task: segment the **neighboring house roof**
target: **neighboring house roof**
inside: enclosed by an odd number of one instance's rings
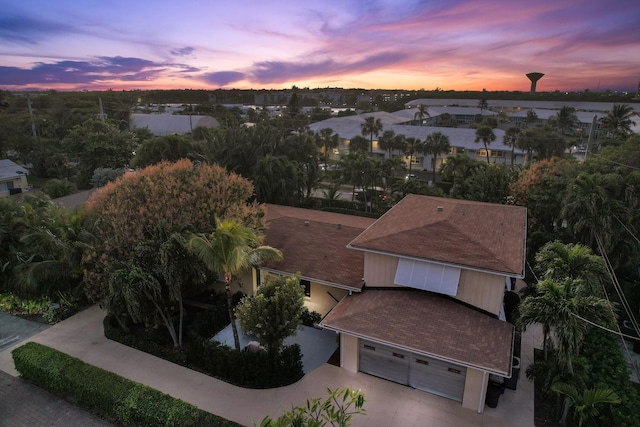
[[[565,106],[573,107],[578,110],[587,111],[594,111],[604,113],[611,111],[615,102],[590,102],[568,101],[546,101],[524,100],[499,100],[487,99],[488,106],[491,108],[510,108],[541,109],[558,110]],[[477,107],[479,103],[479,99],[418,99],[405,103],[406,108],[411,108],[421,104],[425,106],[449,106],[472,107]],[[640,103],[635,103],[623,102],[633,108],[636,112],[640,113]],[[603,115],[599,113],[599,118]]]
[[[449,137],[450,143],[453,147],[463,148],[466,150],[477,150],[485,148],[482,142],[475,143],[476,133],[475,129],[408,125],[395,123],[397,124],[384,124],[383,131],[393,130],[397,136],[401,134],[407,137],[413,137],[424,141],[427,136],[435,132],[439,132]],[[365,120],[349,120],[350,117],[363,117],[361,116],[351,116],[329,119],[314,123],[309,126],[312,131],[316,132],[324,128],[330,128],[342,138],[349,139],[362,134],[361,125]],[[497,139],[489,145],[489,150],[508,151],[512,151],[511,147],[504,144],[504,139],[505,131],[500,129],[492,129]],[[407,122],[406,118],[399,115],[398,120],[402,123]],[[515,153],[522,154],[526,151],[516,148]]]
[[[148,128],[154,135],[159,136],[174,134],[184,134],[192,132],[195,128],[200,126],[207,127],[216,127],[220,125],[215,118],[209,116],[195,115],[152,114],[131,114],[130,119],[132,128]]]
[[[312,131],[316,132],[324,128],[332,128],[340,137],[350,139],[357,135],[362,135],[362,125],[365,121],[367,117],[373,117],[380,120],[383,125],[383,132],[390,125],[406,122],[414,118],[409,119],[395,114],[384,112],[373,112],[341,117],[335,117],[310,124],[309,127]]]
[[[413,195],[409,194],[365,231],[348,244],[350,248],[453,265],[511,276],[524,277],[527,211],[525,207],[493,204],[462,200]]]
[[[283,260],[279,262],[268,262],[262,269],[293,274],[300,272],[303,278],[354,291],[360,291],[363,285],[364,265],[364,256],[362,252],[346,249],[347,244],[373,223],[375,219],[306,209],[274,205],[267,205],[265,244],[275,247],[283,252]]]
[[[9,181],[18,178],[23,175],[28,175],[29,171],[25,168],[8,159],[2,159],[0,162],[0,181]]]
[[[504,322],[449,298],[429,292],[403,289],[385,290],[365,289],[362,293],[353,294],[344,298],[322,321],[321,326],[333,330],[362,338],[384,343],[425,355],[447,360],[507,377],[510,371],[514,328],[510,323]]]
[[[552,117],[557,117],[557,116],[559,110],[533,109],[538,119],[543,120],[547,120]],[[591,123],[593,119],[595,113],[591,112],[577,111],[575,113],[577,118],[580,123]],[[516,117],[527,118],[527,113],[532,110],[522,110],[509,115],[509,117]]]

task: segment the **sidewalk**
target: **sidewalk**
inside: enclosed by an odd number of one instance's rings
[[[98,307],[94,306],[32,337],[28,341],[34,341],[57,349],[91,364],[144,384],[191,403],[202,409],[245,425],[251,425],[252,420],[259,421],[266,415],[276,417],[293,406],[302,405],[308,397],[326,397],[326,388],[336,388],[342,386],[361,389],[365,392],[367,416],[354,417],[353,426],[375,426],[510,427],[533,427],[533,394],[528,392],[525,378],[521,378],[517,391],[508,391],[502,396],[498,408],[492,409],[487,407],[483,415],[462,408],[460,403],[360,373],[352,373],[331,365],[326,364],[308,374],[300,381],[289,386],[266,390],[256,390],[240,388],[106,339],[103,334],[102,323],[105,313]],[[0,353],[0,370],[17,376],[10,353],[13,347]],[[523,356],[527,350],[523,335]]]

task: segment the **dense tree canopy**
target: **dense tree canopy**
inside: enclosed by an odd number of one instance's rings
[[[87,283],[103,283],[105,269],[110,262],[128,259],[135,247],[150,238],[156,225],[165,220],[171,230],[179,226],[189,226],[192,232],[211,232],[215,227],[215,218],[237,218],[247,225],[261,229],[263,212],[258,205],[248,203],[252,195],[253,187],[248,181],[217,166],[204,164],[197,166],[187,159],[172,164],[163,162],[134,173],[127,174],[115,182],[109,183],[94,193],[87,204],[89,212],[100,216],[99,239],[101,243],[91,258],[98,268],[86,270],[90,276],[96,276]],[[93,292],[100,293],[100,287]]]

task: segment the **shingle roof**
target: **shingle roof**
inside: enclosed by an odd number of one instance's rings
[[[409,194],[370,227],[348,244],[352,248],[438,262],[520,277],[524,274],[524,255],[526,239],[526,208],[515,206],[493,204],[461,200],[413,195]]]
[[[23,175],[28,175],[29,171],[23,167],[8,159],[2,159],[0,162],[0,180],[9,180],[17,178]]]
[[[425,291],[396,289],[392,290],[365,289],[360,293],[350,295],[343,299],[321,322],[321,326],[340,332],[359,337],[389,344],[429,356],[434,356],[501,375],[509,375],[510,369],[514,329],[512,325],[466,306],[449,298]]]
[[[320,211],[267,204],[265,243],[283,251],[283,261],[267,263],[264,268],[292,274],[300,272],[302,277],[321,282],[332,284],[339,287],[360,292],[363,285],[362,279],[364,274],[364,256],[362,252],[347,249],[347,244],[373,223],[374,219]]]

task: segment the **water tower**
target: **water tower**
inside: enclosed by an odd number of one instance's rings
[[[531,95],[535,94],[536,90],[536,84],[538,80],[542,78],[545,74],[538,72],[532,72],[525,75],[530,79],[531,83],[531,87],[530,91]]]

